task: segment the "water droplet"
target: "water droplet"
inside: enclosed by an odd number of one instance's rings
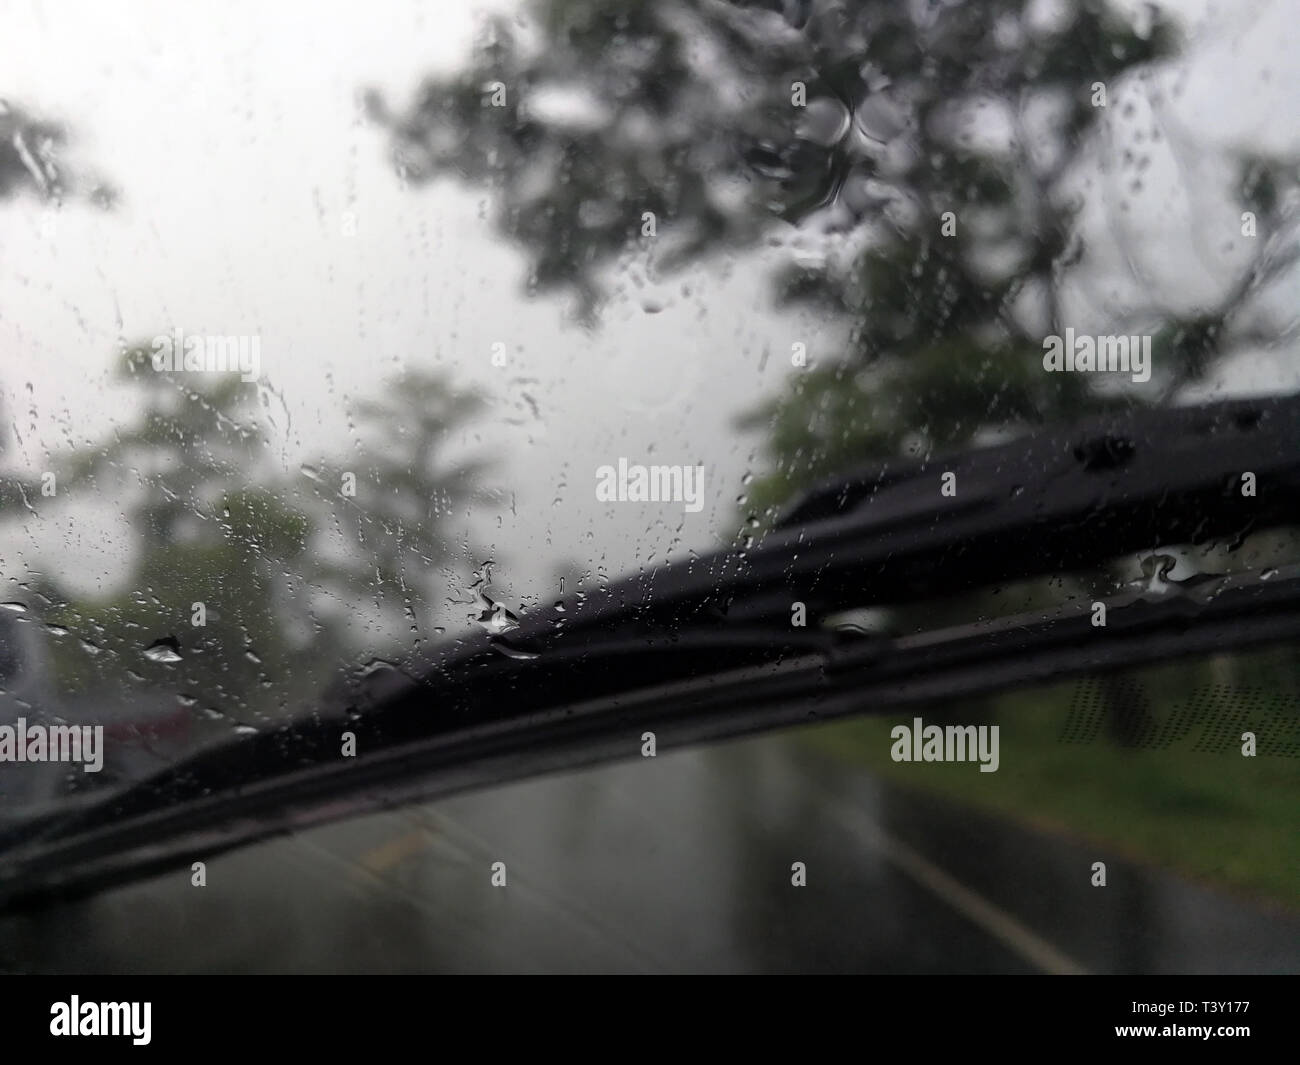
[[[1173,582],[1168,577],[1177,564],[1177,559],[1171,554],[1157,553],[1142,559],[1141,566],[1143,575],[1146,579],[1146,591],[1151,593],[1162,594],[1170,591]]]
[[[144,656],[152,661],[169,664],[181,661],[178,640],[172,635],[155,641],[144,650]]]
[[[486,631],[493,635],[497,635],[518,629],[518,618],[499,603],[490,603],[475,619]]]
[[[850,127],[851,117],[849,110],[840,100],[828,96],[815,99],[808,103],[799,119],[796,132],[799,137],[822,147],[831,147],[843,139]]]
[[[500,635],[518,628],[518,618],[488,595],[486,590],[491,581],[491,561],[481,567],[472,586],[480,610],[474,620],[490,634]]]
[[[853,116],[859,130],[869,138],[877,142],[885,143],[891,140],[907,126],[907,119],[901,109],[886,96],[882,94],[874,94],[865,98],[858,106]]]
[[[358,670],[357,675],[359,679],[367,680],[377,677],[401,673],[400,669],[393,663],[383,659],[375,658],[368,662]]]
[[[531,660],[540,657],[539,653],[526,651],[511,645],[500,639],[491,640],[491,646],[499,653],[509,658],[523,660]]]

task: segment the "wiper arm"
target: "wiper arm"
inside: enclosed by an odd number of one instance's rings
[[[720,553],[687,569],[661,570],[616,585],[588,610],[594,624],[629,615],[666,625],[710,612],[727,614],[732,603],[745,618],[773,620],[788,612],[791,600],[805,601],[811,614],[874,603],[913,602],[1007,580],[1091,568],[1118,556],[1167,544],[1239,539],[1252,529],[1293,523],[1300,513],[1300,395],[1179,409],[1133,410],[1038,432],[1006,444],[922,462],[894,462],[835,480],[812,492],[787,512],[758,550]],[[954,495],[941,495],[944,475],[951,473]],[[1253,477],[1253,495],[1243,495],[1243,474]]]
[[[1220,647],[1293,637],[1300,629],[1300,579],[1243,584],[1202,604],[1120,602],[1127,640],[1104,636],[1078,651],[1087,618],[1059,617],[1039,633],[1036,619],[1010,619],[927,643],[918,639],[849,641],[831,631],[790,627],[791,603],[805,602],[811,619],[845,607],[912,602],[1000,581],[1092,567],[1127,553],[1173,544],[1239,539],[1252,529],[1300,524],[1300,396],[1115,415],[943,460],[878,467],[810,493],[754,550],[729,550],[613,583],[603,594],[528,615],[505,637],[483,634],[442,649],[409,670],[383,669],[348,679],[307,719],[206,752],[82,814],[29,829],[27,841],[0,857],[0,881],[10,880],[10,898],[52,888],[69,889],[177,860],[182,847],[212,851],[387,801],[402,793],[427,796],[547,769],[636,752],[643,728],[667,728],[661,747],[805,719],[810,696],[820,717],[863,709],[853,692],[886,685],[873,707],[887,710],[906,691],[971,691],[994,678],[1003,686],[1033,677],[1034,662],[1052,662],[1054,671],[1124,664],[1138,634],[1161,642],[1162,655],[1205,650],[1198,633],[1214,633]],[[358,758],[340,758],[340,734],[356,734]],[[944,473],[955,474],[955,496],[941,493]],[[1254,478],[1254,495],[1242,494],[1244,475]]]

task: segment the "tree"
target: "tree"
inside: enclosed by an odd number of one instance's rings
[[[24,192],[35,194],[47,201],[60,202],[66,194],[85,192],[94,204],[106,208],[115,205],[117,192],[101,178],[71,170],[60,158],[69,141],[68,129],[63,123],[36,116],[26,109],[0,98],[0,199],[16,196]]]
[[[117,191],[103,179],[70,170],[60,157],[70,141],[68,129],[63,123],[35,116],[31,111],[0,98],[0,202],[28,193],[50,204],[60,205],[66,196],[85,193],[92,203],[109,210],[117,203]],[[39,496],[39,486],[15,477],[0,478],[0,516],[30,512],[32,499]],[[6,451],[7,436],[0,433],[0,455]]]
[[[368,602],[401,603],[408,618],[425,621],[444,575],[435,568],[452,556],[440,531],[451,510],[469,498],[484,462],[443,463],[439,456],[449,433],[475,415],[477,401],[442,376],[408,372],[391,382],[378,399],[360,404],[357,450],[364,463],[340,463],[334,455],[305,468],[312,476],[290,477],[270,459],[269,434],[259,415],[258,389],[233,374],[155,370],[146,344],[123,352],[116,377],[129,393],[119,402],[132,413],[102,439],[56,457],[57,501],[119,498],[133,542],[123,589],[105,597],[75,593],[56,577],[44,576],[30,589],[44,619],[77,639],[59,641],[57,674],[64,687],[126,702],[143,690],[180,692],[200,703],[216,726],[281,723],[316,698],[346,660],[388,652],[406,626],[359,626]],[[344,471],[357,477],[360,489],[355,496],[340,490]],[[326,542],[330,529],[342,532],[344,551],[331,553]],[[39,484],[18,487],[40,502]]]
[[[888,0],[665,0],[654,5],[606,0],[533,0],[524,21],[491,20],[467,68],[456,77],[428,79],[403,111],[370,94],[370,114],[390,132],[393,157],[407,179],[420,184],[446,174],[493,193],[496,230],[529,256],[529,291],[573,290],[582,319],[596,321],[604,270],[637,253],[661,271],[725,250],[752,247],[781,223],[821,226],[828,236],[822,263],[789,267],[775,279],[779,304],[815,304],[843,321],[848,343],[835,357],[795,373],[788,391],[740,418],[741,427],[767,430],[767,471],[751,486],[744,514],[763,517],[813,481],[871,458],[972,442],[988,430],[1004,431],[1110,404],[1155,402],[1202,375],[1234,341],[1232,317],[1251,288],[1291,260],[1273,244],[1216,306],[1188,319],[1158,304],[1140,309],[1164,374],[1155,389],[1102,395],[1077,375],[1042,373],[1043,336],[1062,333],[1062,293],[1084,252],[1082,177],[1097,165],[1097,126],[1121,81],[1176,53],[1178,33],[1165,17],[1131,21],[1104,0],[1075,0],[1049,25],[1026,0],[956,0],[915,5]],[[1295,161],[1242,159],[1242,196],[1259,207],[1262,232],[1281,233]]]
[[[360,462],[330,460],[315,477],[337,509],[337,526],[344,535],[348,551],[342,563],[321,561],[321,579],[325,585],[349,588],[353,597],[361,587],[384,614],[393,615],[395,607],[411,630],[436,628],[437,602],[445,584],[441,570],[455,558],[444,527],[457,509],[486,495],[479,486],[489,464],[481,457],[449,462],[442,456],[453,433],[472,422],[484,405],[479,393],[457,388],[447,374],[408,369],[389,382],[380,399],[363,401],[357,406],[357,420],[364,444]]]
[[[118,377],[142,409],[103,440],[60,457],[56,466],[61,498],[120,498],[134,543],[129,573],[122,591],[106,599],[75,596],[54,582],[46,597],[63,604],[49,619],[79,635],[89,653],[61,663],[81,687],[110,690],[134,673],[153,688],[180,689],[232,719],[248,723],[283,716],[292,695],[304,695],[325,683],[319,672],[341,645],[337,635],[313,623],[307,588],[312,560],[307,548],[314,521],[305,510],[284,502],[287,494],[265,462],[266,433],[256,417],[256,391],[235,375],[155,371],[146,345],[129,348],[118,363]]]

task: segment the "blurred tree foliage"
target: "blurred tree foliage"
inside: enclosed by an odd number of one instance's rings
[[[1056,9],[1026,0],[660,0],[531,0],[523,17],[492,19],[462,73],[427,79],[406,108],[395,110],[375,92],[368,95],[370,114],[389,131],[396,168],[415,184],[447,175],[492,194],[497,232],[525,251],[530,291],[572,290],[582,319],[596,321],[609,269],[640,243],[644,211],[656,215],[654,261],[664,271],[715,253],[755,247],[780,223],[820,224],[836,249],[812,265],[791,265],[775,278],[777,305],[812,305],[845,322],[848,342],[840,357],[794,373],[789,389],[741,417],[740,426],[765,431],[766,469],[749,490],[746,511],[764,519],[811,482],[879,457],[968,443],[990,429],[1003,431],[1104,405],[1157,400],[1204,374],[1226,343],[1226,326],[1256,272],[1221,303],[1190,320],[1153,308],[1158,379],[1148,389],[1099,394],[1083,376],[1042,372],[1042,337],[1063,332],[1060,290],[1083,254],[1077,174],[1095,163],[1098,83],[1112,98],[1121,79],[1177,53],[1177,28],[1159,13],[1134,21],[1103,0],[1062,0]],[[1294,161],[1241,159],[1242,201],[1260,212],[1261,234],[1277,226],[1285,187],[1295,187]],[[944,235],[945,211],[957,221]]]
[[[269,714],[268,698],[284,695],[286,686],[263,681],[298,676],[311,659],[317,668],[337,634],[312,625],[304,587],[312,519],[279,484],[263,476],[266,435],[254,416],[255,389],[235,375],[155,372],[147,345],[126,350],[117,367],[117,380],[127,393],[118,401],[139,411],[103,439],[61,455],[56,465],[61,499],[118,499],[131,537],[130,571],[119,592],[107,597],[80,597],[55,584],[48,597],[63,604],[49,619],[77,634],[87,655],[65,656],[60,680],[104,691],[136,675],[150,686],[186,692],[237,717]],[[178,661],[154,661],[144,652],[158,640],[175,640]],[[202,604],[202,625],[194,625],[195,603]]]
[[[478,459],[449,462],[443,456],[452,435],[481,409],[481,397],[458,389],[446,375],[407,370],[375,397],[357,405],[353,456],[328,456],[291,477],[272,460],[265,391],[235,374],[155,371],[148,342],[129,347],[118,356],[106,397],[125,412],[108,434],[48,456],[56,492],[48,498],[45,479],[9,471],[0,481],[0,514],[14,526],[40,520],[65,503],[116,500],[130,537],[128,571],[105,595],[76,591],[58,572],[25,573],[19,585],[53,635],[54,675],[61,689],[93,697],[103,706],[138,704],[160,691],[188,695],[215,720],[254,724],[280,720],[320,693],[341,660],[386,652],[413,628],[424,638],[437,626],[452,554],[444,528],[455,509],[468,503],[487,464]],[[70,139],[66,127],[0,100],[0,200],[28,195],[53,206],[83,192],[100,206],[113,206],[114,194],[107,184],[70,171],[61,159]],[[0,562],[15,582],[20,566],[10,540],[0,545]],[[203,604],[203,625],[193,625],[196,603]],[[355,492],[344,491],[344,474],[355,481]]]
[[[412,627],[427,639],[449,576],[442,567],[451,557],[444,521],[471,498],[482,461],[444,462],[449,433],[475,412],[478,397],[458,391],[444,376],[407,372],[358,409],[357,463],[332,457],[289,477],[271,458],[271,440],[256,386],[233,374],[154,371],[147,344],[124,351],[117,366],[118,402],[131,412],[107,435],[51,457],[58,490],[54,500],[42,498],[41,481],[7,477],[8,488],[34,505],[9,514],[23,519],[56,504],[117,499],[130,537],[129,571],[108,596],[73,592],[57,574],[35,574],[29,586],[44,621],[68,632],[55,642],[56,677],[64,690],[96,693],[105,705],[136,700],[145,691],[186,694],[217,719],[256,725],[283,720],[319,695],[342,662],[390,650]],[[355,494],[345,488],[344,473],[356,479]],[[202,625],[194,625],[196,603],[203,604]]]
[[[84,172],[73,172],[63,159],[70,139],[67,127],[61,122],[39,117],[28,109],[0,98],[0,200],[28,192],[50,202],[61,202],[66,195],[84,195],[93,203],[106,209],[115,205],[117,197],[115,189],[104,180]]]

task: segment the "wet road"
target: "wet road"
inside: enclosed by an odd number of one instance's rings
[[[829,762],[789,736],[771,736],[517,784],[332,826],[218,857],[207,864],[207,886],[196,889],[185,869],[78,904],[0,924],[0,962],[11,969],[52,971],[415,972],[681,972],[1218,972],[1300,970],[1300,917],[1266,910],[1090,847],[887,786],[861,769]],[[1108,865],[1107,887],[1091,886],[1091,864]],[[794,863],[804,863],[806,887],[792,884]],[[504,887],[491,883],[497,862],[504,863]]]

